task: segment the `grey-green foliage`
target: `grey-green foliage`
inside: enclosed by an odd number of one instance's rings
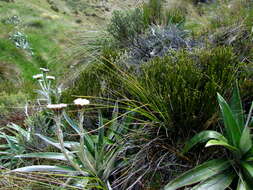
[[[19,48],[23,49],[27,51],[32,55],[33,55],[33,51],[28,41],[27,36],[23,33],[19,31],[12,33],[9,38],[11,40],[12,40],[16,47]]]
[[[26,121],[27,125],[27,129],[13,123],[10,124],[5,127],[1,128],[0,133],[0,139],[4,141],[0,147],[1,151],[0,160],[1,165],[9,169],[12,169],[29,164],[21,158],[14,157],[21,154],[42,151],[44,150],[49,146],[37,136],[34,134],[37,133],[47,135],[49,134],[49,121],[43,114],[39,113],[35,115],[37,116],[29,117]]]
[[[253,180],[253,168],[252,164],[253,160],[253,151],[252,136],[249,128],[252,126],[252,121],[253,101],[247,118],[246,115],[245,117],[242,107],[238,86],[237,86],[234,91],[230,105],[226,102],[222,96],[218,93],[218,99],[225,132],[223,133],[219,133],[215,131],[203,131],[195,135],[191,140],[187,142],[184,148],[183,153],[187,152],[198,143],[206,142],[207,140],[206,147],[213,146],[220,146],[226,149],[229,156],[227,157],[224,155],[222,159],[208,161],[185,173],[173,180],[165,186],[165,190],[174,190],[188,185],[197,184],[191,189],[195,190],[216,189],[223,190],[230,187],[233,189],[242,190],[249,190],[253,188],[252,178]],[[231,183],[234,181],[238,184],[236,185]]]
[[[182,49],[186,49],[190,51],[194,46],[200,46],[201,44],[193,40],[190,35],[189,32],[183,29],[179,26],[171,24],[172,25],[164,26],[166,27],[159,26],[155,26],[155,25],[150,27],[148,33],[147,31],[145,35],[139,36],[133,41],[132,46],[130,46],[130,53],[129,53],[132,59],[131,59],[127,62],[131,63],[129,64],[134,63],[138,64],[142,61],[147,61],[155,57],[160,57],[170,53],[168,52],[171,51]]]
[[[9,17],[3,20],[4,23],[7,24],[11,24],[16,26],[21,23],[21,18],[19,16],[15,15],[10,17]]]
[[[58,137],[58,141],[46,136],[38,134],[38,136],[46,142],[59,149],[62,153],[50,152],[46,152],[23,154],[16,156],[19,158],[40,158],[58,160],[64,161],[71,166],[69,172],[75,173],[73,175],[81,175],[89,178],[88,186],[98,186],[103,189],[111,189],[111,182],[109,178],[115,170],[117,166],[118,158],[120,152],[124,146],[124,141],[123,136],[126,132],[131,122],[126,116],[121,122],[119,121],[120,115],[118,115],[118,108],[116,103],[113,113],[112,119],[105,123],[105,120],[100,113],[98,120],[98,125],[95,133],[87,131],[83,125],[83,112],[79,112],[79,121],[76,121],[68,116],[66,112],[63,114],[65,122],[62,119],[60,124],[56,122],[56,133]],[[61,126],[66,122],[80,137],[80,141],[65,141],[63,135],[59,130],[61,131]],[[41,171],[41,167],[45,169],[44,171],[54,171],[55,169],[51,170],[47,166],[40,165],[36,166],[30,166],[17,169],[14,171]],[[60,119],[59,116],[55,115],[55,120]],[[61,141],[63,141],[63,148],[61,145]],[[92,180],[96,181],[95,185]]]

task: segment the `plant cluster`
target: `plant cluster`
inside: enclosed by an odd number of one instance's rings
[[[217,189],[222,190],[228,189],[249,190],[253,189],[253,151],[251,130],[253,126],[252,79],[252,64],[250,46],[244,49],[236,45],[245,45],[250,38],[250,31],[252,26],[248,20],[251,10],[247,1],[238,3],[239,10],[247,12],[239,14],[238,20],[242,20],[242,15],[246,15],[244,22],[222,36],[227,26],[236,20],[229,8],[225,9],[227,2],[202,5],[191,5],[191,10],[178,7],[168,9],[165,1],[150,0],[139,8],[126,12],[114,12],[108,30],[111,39],[103,39],[82,42],[79,46],[90,45],[88,52],[94,53],[88,58],[86,57],[75,61],[82,63],[87,61],[88,63],[77,68],[80,72],[72,84],[63,89],[57,87],[54,76],[49,76],[49,69],[41,68],[42,73],[33,76],[39,87],[34,113],[27,116],[24,126],[12,123],[0,129],[0,137],[4,142],[1,148],[0,164],[6,168],[1,174],[10,177],[27,174],[29,179],[37,175],[36,182],[42,185],[46,178],[38,177],[46,175],[59,180],[49,180],[52,189],[96,189],[113,190],[156,189],[173,190],[185,188],[195,190]],[[215,22],[213,13],[223,8],[225,17]],[[205,26],[200,24],[193,26],[196,18],[206,22]],[[200,143],[205,143],[206,151],[203,155],[201,146],[196,145]],[[212,38],[206,30],[207,25],[214,34]],[[199,32],[193,31],[194,27],[198,28]]]
[[[32,55],[33,55],[33,51],[32,48],[31,48],[26,35],[24,33],[17,31],[19,32],[15,32],[12,34],[11,35],[9,39],[12,40],[16,47],[19,48],[23,49],[27,51]]]

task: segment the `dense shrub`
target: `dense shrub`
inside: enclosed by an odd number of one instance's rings
[[[191,126],[191,129],[202,127],[206,121],[212,117],[216,109],[215,97],[217,91],[223,94],[229,91],[231,85],[234,80],[237,69],[237,62],[233,54],[231,49],[221,48],[211,50],[204,50],[200,51],[195,55],[193,55],[184,51],[177,53],[175,57],[168,57],[170,56],[155,59],[143,66],[144,71],[140,80],[142,81],[143,88],[148,89],[149,95],[153,99],[157,99],[155,96],[162,98],[162,103],[160,112],[163,113],[169,112],[168,114],[170,117],[172,124],[175,128],[175,130],[185,133],[187,127]]]
[[[134,38],[145,30],[143,19],[143,14],[141,10],[137,8],[131,11],[125,12],[118,11],[114,11],[113,14],[110,24],[109,24],[107,29],[110,34],[117,40],[121,43],[125,43],[133,41]],[[121,44],[123,46],[127,44]]]
[[[127,45],[122,43],[132,42],[141,34],[143,34],[146,30],[148,28],[152,25],[161,25],[166,26],[172,24],[178,25],[184,23],[185,19],[185,10],[178,8],[163,9],[163,4],[161,0],[149,0],[149,3],[144,3],[141,8],[136,8],[133,10],[125,12],[119,11],[114,11],[110,23],[107,28],[107,31],[117,40],[121,43],[121,46],[125,46]]]
[[[143,8],[144,22],[146,26],[153,24],[162,24],[163,20],[163,12],[162,8],[163,8],[162,4],[162,0],[149,0],[148,3],[144,3]]]
[[[124,70],[119,66],[109,63],[99,64],[91,66],[85,70],[76,81],[73,89],[68,91],[75,95],[108,96],[115,99],[122,97],[135,100],[142,103],[149,105],[149,113],[151,110],[152,119],[168,129],[174,129],[178,132],[184,133],[190,125],[192,130],[198,130],[212,117],[216,110],[216,92],[223,94],[228,95],[232,84],[236,77],[236,73],[238,69],[238,63],[230,48],[224,48],[220,47],[209,50],[201,50],[192,52],[182,51],[176,52],[172,55],[163,57],[158,57],[142,65],[137,75],[128,70]]]

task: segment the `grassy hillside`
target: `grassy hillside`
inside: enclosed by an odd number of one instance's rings
[[[38,73],[40,67],[45,67],[54,71],[54,75],[63,76],[68,69],[68,59],[72,57],[72,41],[80,31],[84,32],[88,31],[87,36],[97,36],[96,32],[91,31],[98,31],[104,27],[109,19],[109,16],[114,9],[126,8],[129,1],[122,3],[107,2],[105,5],[99,2],[89,3],[85,0],[76,1],[64,0],[57,0],[53,1],[49,0],[16,0],[13,2],[0,1],[0,89],[0,103],[3,107],[7,107],[5,102],[11,107],[18,103],[24,105],[26,97],[30,99],[33,98],[35,85],[32,76]],[[23,94],[21,100],[15,94]],[[23,47],[17,47],[18,45]],[[11,98],[9,99],[9,94]]]

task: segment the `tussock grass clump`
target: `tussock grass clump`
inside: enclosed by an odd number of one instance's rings
[[[174,52],[173,56],[158,57],[142,65],[137,73],[133,72],[126,67],[109,63],[97,63],[87,68],[76,82],[69,94],[80,95],[89,95],[90,92],[93,96],[108,96],[114,99],[117,97],[128,98],[149,106],[149,111],[152,110],[152,114],[161,125],[168,129],[174,129],[183,134],[185,130],[190,124],[192,129],[196,130],[211,118],[216,109],[215,97],[217,90],[223,94],[227,94],[235,78],[239,66],[238,62],[231,49],[219,47],[209,50],[197,50],[192,53],[185,51]]]

